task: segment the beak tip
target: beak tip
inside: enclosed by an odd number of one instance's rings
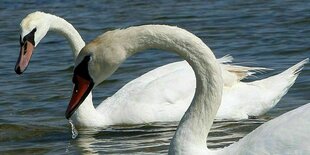
[[[15,72],[20,75],[20,74],[24,73],[23,72],[20,67],[21,66],[16,66],[15,68]]]
[[[65,115],[66,119],[70,119],[70,118],[72,114],[70,112],[66,111]]]

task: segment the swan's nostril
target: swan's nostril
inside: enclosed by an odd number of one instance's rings
[[[22,75],[22,72],[20,68],[20,66],[16,66],[15,68],[15,72],[20,75],[21,73]]]

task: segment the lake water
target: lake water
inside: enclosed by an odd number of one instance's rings
[[[280,72],[305,58],[310,56],[310,1],[232,1],[198,1],[194,2],[178,1],[91,1],[87,2],[80,0],[63,2],[59,0],[53,1],[21,1],[1,0],[0,5],[0,105],[0,154],[166,154],[172,137],[178,123],[159,123],[143,125],[125,126],[114,126],[104,129],[85,128],[79,130],[80,134],[77,139],[71,139],[71,129],[64,115],[71,93],[72,84],[71,79],[73,67],[72,53],[68,43],[62,36],[50,33],[44,38],[36,49],[28,69],[22,76],[15,75],[14,68],[19,52],[19,23],[28,14],[37,10],[51,13],[63,17],[75,26],[87,42],[105,31],[134,25],[151,24],[161,24],[176,25],[192,32],[201,38],[213,51],[217,57],[229,54],[235,57],[235,62],[245,65],[268,67],[275,69],[262,75],[248,79],[249,81],[266,77]],[[263,123],[285,112],[310,102],[310,65],[307,64],[294,85],[278,104],[275,108],[259,118],[240,121],[219,121],[215,123],[209,136],[208,147],[215,148],[226,146],[241,138]],[[158,51],[150,51],[138,54],[127,60],[113,76],[94,90],[94,100],[96,104],[115,93],[118,89],[131,80],[156,67],[181,59],[176,55]]]

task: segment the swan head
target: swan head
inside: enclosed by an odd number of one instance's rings
[[[69,103],[65,115],[68,120],[76,110],[84,101],[93,88],[102,82],[115,72],[121,63],[126,59],[125,55],[125,51],[117,45],[116,40],[112,42],[108,42],[107,40],[94,40],[83,48],[79,54],[76,60],[75,65],[72,81],[74,85],[71,99]]]
[[[24,18],[20,24],[20,54],[15,67],[15,72],[18,74],[22,74],[26,69],[28,65],[34,50],[34,49],[42,39],[47,33],[49,29],[50,23],[49,17],[46,13],[40,12],[37,11],[28,15],[28,16]]]

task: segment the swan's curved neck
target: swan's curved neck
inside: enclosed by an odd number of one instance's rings
[[[74,59],[75,60],[81,50],[85,45],[84,41],[76,29],[68,22],[64,19],[53,15],[48,15],[50,16],[49,21],[50,19],[50,29],[48,30],[53,31],[62,34],[69,42],[73,53]],[[92,100],[92,92],[90,92],[86,99],[84,101],[81,105],[76,111],[74,116],[72,118],[74,122],[76,125],[87,126],[102,126],[110,123],[107,119],[107,117],[103,117],[103,115],[98,112],[94,107]]]
[[[85,46],[85,42],[84,41],[78,32],[70,23],[63,19],[59,17],[53,15],[49,15],[50,17],[49,19],[48,17],[50,24],[50,31],[54,31],[63,35],[69,42],[73,53],[74,59],[75,60],[77,56],[81,49]]]
[[[170,146],[170,153],[181,151],[189,146],[189,145],[206,149],[207,136],[212,125],[221,101],[222,87],[222,78],[220,68],[212,51],[196,36],[182,29],[176,27],[164,26],[149,25],[147,26],[141,26],[129,28],[120,32],[125,32],[115,37],[120,38],[121,43],[125,43],[124,47],[124,51],[127,51],[126,56],[127,57],[145,49],[152,48],[161,49],[167,51],[173,51],[185,59],[192,67],[195,73],[197,86],[195,95],[193,101],[181,120]]]

